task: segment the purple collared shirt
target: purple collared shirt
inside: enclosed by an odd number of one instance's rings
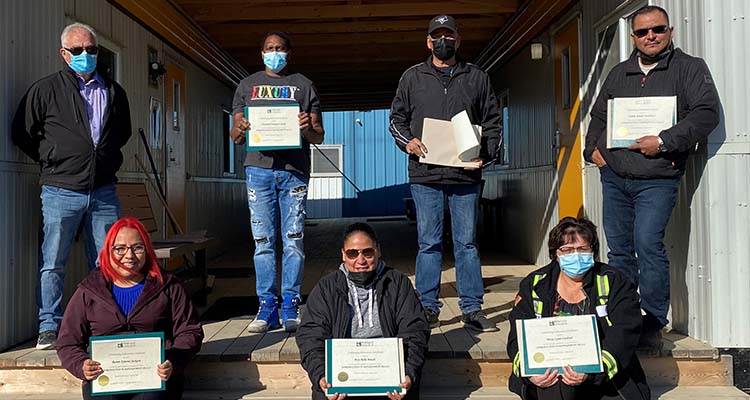
[[[91,130],[91,135],[94,146],[97,146],[100,138],[103,122],[103,118],[107,104],[108,94],[104,83],[104,79],[96,72],[94,77],[86,83],[82,77],[78,76],[79,88],[81,94],[85,102],[88,119]]]

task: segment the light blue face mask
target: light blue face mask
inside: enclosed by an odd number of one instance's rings
[[[272,72],[277,73],[281,71],[286,67],[287,63],[286,59],[288,54],[284,52],[268,52],[263,54],[264,65],[269,68]]]
[[[562,271],[568,276],[575,279],[582,277],[594,266],[594,258],[593,253],[572,253],[558,256],[558,262]]]
[[[70,61],[69,65],[71,69],[80,74],[89,74],[93,73],[96,68],[97,60],[97,56],[88,54],[85,51],[80,54],[76,56],[77,55],[70,54]]]

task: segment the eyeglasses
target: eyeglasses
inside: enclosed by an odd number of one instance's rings
[[[79,55],[85,50],[86,53],[90,55],[96,55],[98,52],[98,46],[93,45],[95,46],[78,47],[68,48],[63,48],[70,53],[75,56]]]
[[[670,28],[666,25],[660,25],[652,27],[633,30],[632,34],[638,38],[642,38],[646,36],[651,30],[655,34],[662,34],[666,33]]]
[[[563,246],[559,248],[558,249],[559,252],[564,255],[576,253],[576,252],[580,253],[584,253],[591,252],[593,248],[589,245],[584,245],[586,246],[581,246],[577,247],[573,246]]]
[[[347,259],[354,260],[358,258],[359,254],[363,255],[365,259],[372,259],[375,257],[376,251],[374,248],[367,248],[363,249],[352,249],[344,250],[344,253]]]
[[[136,244],[131,246],[125,245],[116,245],[111,247],[113,251],[116,256],[121,257],[126,254],[128,250],[132,250],[135,255],[141,255],[145,254],[146,246],[142,244]]]

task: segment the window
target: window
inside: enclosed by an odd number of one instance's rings
[[[162,145],[162,105],[159,99],[152,97],[150,99],[149,128],[149,142],[151,147],[157,149],[161,149]]]
[[[499,103],[502,119],[502,139],[500,148],[500,152],[498,156],[498,164],[503,165],[510,165],[509,154],[509,93],[507,89],[499,95]]]
[[[116,80],[118,71],[117,70],[117,55],[116,53],[100,43],[98,45],[99,49],[97,57],[96,71],[103,76],[105,76],[110,79]]]
[[[180,80],[173,80],[172,105],[173,114],[172,117],[172,126],[173,130],[178,131],[180,130],[179,124],[180,118]]]
[[[342,176],[340,171],[343,171],[343,146],[339,144],[340,145],[319,145],[311,148],[311,177],[338,177]]]
[[[223,170],[224,174],[235,175],[235,144],[230,135],[230,132],[233,125],[232,112],[224,108],[222,113],[223,119],[223,141],[224,145],[223,150]]]
[[[561,64],[561,68],[562,74],[561,78],[562,88],[562,97],[561,102],[565,111],[571,108],[571,76],[570,53],[570,48],[566,48],[562,51]]]

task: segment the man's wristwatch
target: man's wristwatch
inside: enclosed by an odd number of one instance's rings
[[[667,150],[665,145],[661,137],[659,136],[657,136],[659,144],[658,150],[660,151],[658,152],[666,152]]]

